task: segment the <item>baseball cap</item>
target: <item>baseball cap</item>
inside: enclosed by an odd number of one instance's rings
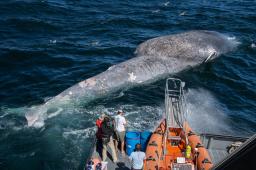
[[[123,110],[118,110],[117,114],[118,113],[124,113]]]

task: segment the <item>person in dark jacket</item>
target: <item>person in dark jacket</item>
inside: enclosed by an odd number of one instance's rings
[[[103,161],[106,161],[107,155],[107,146],[109,146],[111,150],[113,159],[113,162],[116,163],[117,161],[117,157],[115,148],[113,140],[114,130],[114,123],[108,116],[104,117],[104,121],[102,123],[102,140],[103,146],[102,153]]]

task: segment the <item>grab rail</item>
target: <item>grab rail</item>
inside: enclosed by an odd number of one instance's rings
[[[166,148],[166,141],[168,137],[170,127],[178,127],[183,128],[183,125],[186,120],[187,110],[184,110],[188,107],[186,107],[186,103],[184,95],[183,88],[185,84],[179,79],[173,78],[169,78],[166,80],[165,97],[165,112],[166,128],[164,136],[164,148]],[[163,155],[167,154],[166,153],[166,149],[163,150]]]

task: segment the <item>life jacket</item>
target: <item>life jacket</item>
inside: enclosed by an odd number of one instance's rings
[[[96,125],[98,128],[96,133],[96,137],[99,139],[103,138],[102,137],[102,124],[103,120],[99,119],[96,120]]]
[[[191,156],[191,146],[189,145],[187,145],[185,155],[186,158],[190,158]]]
[[[96,122],[96,126],[99,128],[101,128],[103,120],[99,119],[97,119]]]

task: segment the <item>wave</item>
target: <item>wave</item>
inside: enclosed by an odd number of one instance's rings
[[[50,109],[44,117],[39,117],[45,114],[39,114],[36,122],[32,127],[39,128],[45,126],[45,122],[49,121],[51,119],[56,119],[49,123],[60,123],[65,117],[65,119],[73,115],[81,115],[86,116],[88,120],[92,121],[90,124],[93,126],[87,128],[94,128],[94,121],[101,113],[105,113],[111,115],[115,115],[116,110],[121,109],[125,111],[125,115],[128,121],[128,130],[144,130],[149,129],[153,130],[157,124],[163,117],[164,110],[164,106],[137,106],[132,104],[119,105],[115,107],[107,107],[102,105],[85,108],[82,106],[73,105],[70,103],[61,108]],[[228,133],[232,131],[229,124],[227,113],[225,113],[225,107],[222,106],[214,95],[210,92],[202,88],[197,89],[188,89],[185,95],[187,99],[187,106],[189,114],[187,118],[191,125],[196,131],[201,132],[208,132],[217,133],[224,132]],[[38,112],[38,106],[34,106],[29,108],[7,109],[2,109],[3,115],[1,115],[1,118],[5,117],[9,114],[15,114],[24,115],[28,111],[35,110]],[[81,130],[74,129],[74,134],[70,128],[69,131],[65,132],[64,135],[76,135],[76,133],[85,133],[88,138],[92,133],[85,129]],[[198,123],[199,120],[203,120],[204,123]],[[28,123],[33,120],[28,119]],[[64,117],[60,116],[60,112]],[[41,109],[43,107],[39,107]]]
[[[24,34],[24,32],[28,32],[33,33],[33,32],[37,33],[41,32],[45,32],[46,29],[48,33],[52,32],[61,31],[61,26],[55,24],[55,23],[43,20],[38,18],[28,17],[22,18],[24,17],[20,17],[18,18],[10,18],[3,20],[2,18],[1,21],[2,23],[10,28],[22,31]]]
[[[95,121],[103,112],[109,115],[115,115],[118,109],[123,109],[128,123],[127,130],[134,131],[142,131],[147,130],[153,131],[160,121],[162,120],[164,111],[164,101],[163,97],[160,105],[149,105],[139,106],[134,103],[132,104],[125,104],[113,106],[114,105],[108,106],[110,104],[102,105],[96,104],[86,108],[81,106],[77,107],[70,104],[64,108],[56,110],[52,110],[51,116],[46,117],[41,123],[41,127],[28,128],[26,124],[21,131],[16,128],[0,129],[3,133],[1,139],[6,138],[15,131],[15,135],[23,136],[30,134],[26,137],[28,141],[38,141],[42,142],[42,146],[41,145],[30,148],[26,155],[28,157],[37,157],[43,154],[47,157],[47,166],[53,166],[50,164],[48,165],[49,160],[62,159],[61,163],[57,163],[64,167],[68,166],[72,169],[76,169],[81,164],[80,160],[84,161],[88,155],[91,144],[96,130]],[[227,133],[231,132],[235,134],[230,126],[225,110],[214,95],[205,89],[201,88],[197,89],[188,89],[185,94],[187,100],[187,104],[189,112],[187,119],[194,130],[198,133]],[[18,115],[24,115],[28,108],[2,108],[3,118],[0,118],[1,122],[6,127],[22,127],[9,123],[15,121]],[[54,112],[62,112],[62,114],[55,114]],[[57,155],[62,155],[61,159]],[[41,147],[46,148],[40,150]],[[2,121],[4,119],[7,121]]]
[[[186,96],[188,104],[188,120],[192,127],[196,132],[206,133],[227,134],[231,133],[232,131],[231,125],[229,125],[229,122],[227,114],[222,106],[218,101],[216,97],[210,92],[202,88],[198,88],[200,89],[189,89]]]

